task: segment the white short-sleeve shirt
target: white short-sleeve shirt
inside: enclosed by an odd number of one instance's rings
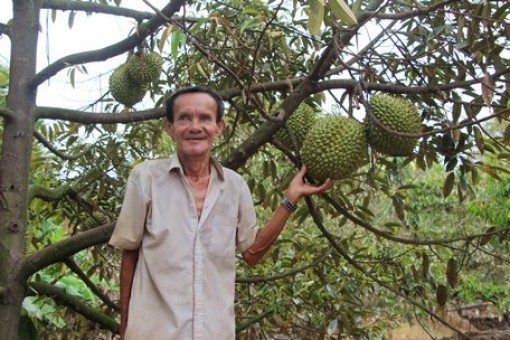
[[[145,161],[136,166],[130,175],[120,215],[109,243],[123,249],[139,249],[139,257],[134,276],[125,339],[166,339],[235,339],[234,299],[235,269],[235,248],[243,252],[253,244],[257,232],[255,210],[248,186],[240,175],[212,160],[210,179],[201,215],[197,216],[194,198],[177,156],[173,154],[170,159]]]

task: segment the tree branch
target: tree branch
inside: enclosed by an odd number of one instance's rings
[[[0,108],[0,117],[3,117],[5,119],[10,119],[14,117],[15,115],[13,111],[6,108]]]
[[[345,208],[326,194],[321,196],[340,213],[354,223],[369,231],[375,235],[398,243],[413,245],[442,245],[454,243],[456,242],[469,240],[491,235],[501,232],[501,231],[477,234],[463,236],[447,239],[409,239],[398,237],[386,232],[379,230],[368,223],[353,215]],[[510,230],[510,226],[509,228],[506,230]]]
[[[244,277],[236,278],[235,283],[265,283],[282,279],[286,277],[296,275],[294,274],[300,273],[308,269],[317,265],[330,257],[331,251],[328,251],[327,253],[308,264],[298,268],[288,271],[284,273],[276,274],[272,276],[268,277],[256,277],[258,276],[250,277]]]
[[[27,200],[29,202],[31,202],[33,198],[39,198],[45,201],[55,201],[60,199],[64,197],[63,196],[72,194],[76,195],[76,193],[71,187],[67,185],[63,185],[57,188],[53,189],[49,189],[45,187],[36,185],[29,185],[28,189]]]
[[[120,311],[120,307],[116,304],[111,301],[108,296],[101,291],[90,279],[81,269],[71,257],[69,257],[64,260],[64,262],[68,267],[70,269],[81,279],[92,292],[102,300],[105,304],[111,308],[116,311]]]
[[[18,263],[17,268],[20,277],[27,277],[41,269],[55,263],[64,261],[67,257],[71,256],[80,251],[89,247],[106,243],[109,239],[113,231],[115,224],[115,222],[91,229],[69,237],[59,242],[50,245],[43,249],[38,251],[33,254],[26,257]]]
[[[93,2],[80,2],[65,0],[46,0],[42,2],[41,7],[45,9],[51,9],[65,11],[81,11],[106,14],[117,16],[132,18],[138,21],[148,20],[154,18],[155,14],[150,12],[143,12],[141,11],[101,4]]]
[[[5,35],[10,38],[10,34],[11,34],[10,30],[10,26],[8,24],[0,23],[0,36]]]
[[[78,159],[82,157],[91,150],[95,146],[94,144],[90,145],[87,147],[82,151],[77,154],[73,155],[68,155],[62,152],[57,149],[48,141],[44,138],[44,136],[37,131],[34,131],[34,137],[50,151],[58,157],[64,160],[74,160]]]
[[[240,324],[236,327],[236,332],[238,332],[242,331],[255,324],[259,322],[273,314],[275,310],[274,307],[273,307],[268,310],[256,316],[252,319],[249,320],[244,323]]]
[[[404,11],[397,14],[393,14],[377,13],[373,12],[374,17],[378,19],[385,19],[402,20],[407,19],[418,16],[422,16],[427,14],[447,5],[457,2],[461,2],[461,0],[445,0],[426,6],[417,6],[418,8],[414,10],[408,11]]]
[[[98,324],[103,328],[109,330],[114,333],[119,333],[119,325],[115,320],[104,314],[97,311],[83,302],[79,299],[67,293],[64,289],[42,282],[30,282],[28,283],[30,295],[43,294],[52,297],[55,301],[55,302],[71,309],[85,317],[85,318]]]
[[[94,113],[61,108],[47,107],[38,107],[36,117],[38,119],[47,119],[62,120],[85,124],[112,124],[121,123],[125,124],[162,118],[164,115],[164,110],[162,107],[153,109],[133,112],[128,112],[120,114],[106,113]]]
[[[110,124],[121,123],[126,124],[155,119],[158,119],[164,116],[164,110],[162,107],[146,110],[119,114],[109,113],[93,113],[76,110],[52,107],[37,107],[36,119],[45,119],[62,120],[86,124]],[[480,83],[483,78],[477,78],[469,81],[457,82],[435,86],[420,86],[412,87],[405,85],[400,85],[373,83],[364,83],[364,89],[371,91],[378,91],[386,93],[399,94],[434,94],[459,88],[465,88]],[[271,91],[282,91],[297,87],[300,84],[304,82],[306,78],[301,77],[288,80],[284,80],[267,83],[255,84],[250,86],[250,93],[257,93]],[[333,80],[328,80],[316,83],[309,89],[311,94],[334,89],[345,89],[352,90],[361,85],[358,81],[351,79],[337,79]],[[236,87],[219,92],[219,95],[225,100],[241,95],[247,90],[244,88]],[[510,73],[510,67],[490,75],[495,79],[503,75]],[[6,110],[6,114],[11,112]],[[3,113],[0,109],[0,115]]]
[[[322,78],[330,69],[332,65],[337,59],[341,51],[356,34],[361,27],[369,21],[374,14],[373,13],[383,2],[383,0],[372,0],[369,4],[366,11],[362,12],[357,18],[358,24],[351,26],[338,36],[334,36],[317,62],[309,77],[312,81],[316,81]]]
[[[42,83],[56,74],[60,71],[68,67],[75,65],[99,61],[103,61],[115,56],[119,55],[129,50],[134,48],[147,37],[154,32],[161,26],[166,23],[165,19],[158,15],[154,17],[150,20],[138,26],[136,33],[125,39],[117,43],[101,49],[95,50],[69,55],[58,60],[35,75],[31,82],[30,86],[33,90]],[[163,8],[161,12],[167,16],[170,17],[180,9],[186,0],[172,0],[168,5]]]

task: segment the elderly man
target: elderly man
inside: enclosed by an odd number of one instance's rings
[[[175,142],[177,152],[168,159],[145,161],[135,167],[129,177],[122,209],[109,244],[123,249],[120,278],[121,304],[121,339],[177,339],[235,339],[234,303],[235,265],[235,249],[239,249],[248,265],[255,265],[279,235],[299,199],[304,196],[321,193],[333,186],[330,179],[319,186],[306,185],[303,180],[306,168],[302,168],[289,185],[281,204],[264,227],[256,228],[255,210],[248,186],[239,174],[220,165],[210,154],[212,145],[224,128],[222,99],[209,88],[196,86],[177,91],[167,100],[164,127]]]

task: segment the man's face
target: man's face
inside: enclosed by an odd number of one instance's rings
[[[223,120],[216,122],[217,108],[216,102],[208,93],[185,93],[177,97],[174,102],[173,113],[174,120],[173,123],[169,121],[165,118],[165,128],[174,140],[179,154],[185,157],[208,156],[214,141],[222,132],[224,125]]]

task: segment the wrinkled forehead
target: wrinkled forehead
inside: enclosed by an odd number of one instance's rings
[[[207,93],[203,93],[187,93],[180,95],[175,99],[173,108],[176,113],[183,110],[189,111],[190,110],[207,111],[211,111],[216,115],[217,108],[217,104],[215,100],[212,96]]]

